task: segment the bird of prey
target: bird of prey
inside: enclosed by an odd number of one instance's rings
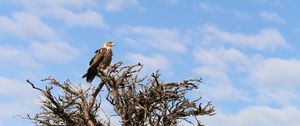
[[[91,60],[89,63],[89,69],[86,71],[88,72],[81,77],[84,78],[86,77],[86,81],[90,83],[92,82],[95,77],[98,73],[99,71],[103,71],[105,69],[110,65],[112,58],[113,53],[112,52],[111,47],[114,46],[114,43],[110,41],[105,41],[103,45],[103,48],[101,48],[95,51],[95,55]]]

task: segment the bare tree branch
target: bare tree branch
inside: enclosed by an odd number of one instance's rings
[[[153,72],[150,77],[138,77],[143,67],[140,63],[132,65],[124,66],[122,62],[119,62],[112,65],[105,71],[99,71],[100,83],[94,86],[92,84],[89,88],[84,89],[79,85],[77,86],[68,80],[62,83],[51,77],[50,76],[42,80],[48,82],[44,88],[35,87],[37,86],[29,80],[26,81],[33,87],[31,88],[38,90],[43,96],[41,99],[41,111],[34,116],[26,115],[28,116],[22,118],[33,120],[37,125],[58,126],[56,125],[71,126],[95,126],[110,125],[110,121],[100,119],[98,116],[99,109],[101,106],[100,92],[105,84],[108,93],[106,95],[106,99],[114,108],[115,112],[121,119],[121,124],[125,126],[143,126],[147,125],[156,126],[163,126],[176,125],[181,121],[185,121],[192,124],[190,116],[194,116],[199,126],[201,125],[200,121],[195,117],[207,115],[211,116],[215,114],[215,109],[211,102],[209,102],[204,105],[199,101],[203,98],[199,97],[193,100],[190,100],[187,95],[197,89],[202,79],[189,79],[177,82],[164,82],[160,80],[160,71]]]
[[[201,82],[201,79],[192,79],[184,80],[181,82],[162,82],[159,80],[160,75],[159,71],[152,74],[150,78],[147,79],[150,81],[145,81],[145,78],[139,79],[138,75],[144,65],[138,64],[122,67],[111,67],[111,73],[101,76],[101,79],[118,80],[116,81],[107,81],[106,85],[109,92],[106,98],[114,107],[115,112],[121,117],[122,121],[122,125],[126,126],[129,125],[174,125],[178,124],[178,120],[182,120],[190,122],[187,117],[191,116],[208,115],[210,116],[216,114],[213,105],[209,102],[203,108],[199,102],[198,106],[196,103],[201,100],[201,97],[197,98],[198,99],[192,101],[187,98],[186,94],[191,91],[198,88],[198,86]]]

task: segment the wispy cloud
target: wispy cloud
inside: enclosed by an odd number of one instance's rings
[[[72,1],[64,0],[49,0],[37,1],[33,1],[29,2],[28,0],[11,0],[11,2],[15,4],[19,4],[21,8],[22,7],[26,9],[26,10],[31,9],[37,8],[41,9],[38,7],[44,8],[48,8],[48,7],[52,8],[54,7],[63,6],[74,9],[82,8],[87,7],[91,7],[96,6],[94,5],[98,3],[97,2],[93,0],[76,0]],[[40,6],[37,6],[38,5]]]
[[[297,91],[300,90],[300,84],[299,86],[300,78],[297,76],[300,75],[300,62],[299,60],[291,59],[270,58],[265,60],[255,67],[252,68],[249,74],[249,78],[251,82],[258,92],[258,96],[261,102],[270,103],[268,102],[275,103],[273,102],[278,103],[282,105],[287,105],[300,102],[298,98],[300,95],[300,93]]]
[[[239,9],[229,8],[225,8],[222,6],[217,5],[219,4],[212,3],[201,1],[197,1],[196,6],[197,4],[197,9],[200,9],[200,11],[210,13],[224,15],[227,17],[229,17],[227,16],[233,17],[238,20],[242,20],[247,21],[253,18],[253,14],[252,16],[249,12]]]
[[[300,81],[298,77],[300,69],[300,64],[299,60],[293,59],[267,58],[258,53],[254,50],[253,54],[246,54],[234,48],[227,49],[218,47],[220,45],[215,43],[210,48],[199,48],[194,53],[195,59],[200,63],[199,67],[194,69],[195,72],[208,79],[204,79],[207,84],[203,86],[203,92],[217,101],[224,100],[228,101],[236,99],[243,100],[247,102],[259,105],[268,105],[270,104],[284,106],[292,106],[296,103],[299,103],[298,97],[300,96],[298,92],[300,88],[298,82]],[[297,122],[292,122],[288,123],[290,120],[286,118],[281,118],[281,116],[274,116],[288,113],[287,110],[278,110],[266,107],[262,109],[258,108],[266,114],[274,115],[272,119],[268,118],[262,118],[258,119],[245,116],[251,114],[256,115],[261,111],[254,111],[250,113],[251,107],[250,107],[240,111],[235,115],[219,114],[211,120],[205,120],[207,125],[220,125],[218,122],[228,122],[222,125],[257,125],[262,126],[270,124],[273,120],[280,120],[279,123],[283,125],[287,124],[296,126]],[[218,29],[214,29],[212,33],[215,34],[209,37],[217,37],[218,39],[214,40],[210,40],[207,42],[218,42],[215,40],[234,42],[234,37],[238,41],[246,41],[248,38],[250,42],[256,43],[264,41],[257,38],[265,38],[256,36],[275,37],[264,32],[254,35],[246,35],[239,33],[231,33],[222,31]],[[250,46],[252,48],[258,48],[244,43],[246,45],[237,45],[234,43],[229,43],[237,48],[241,48]],[[271,41],[269,47],[265,46],[260,49],[271,49],[272,44]],[[239,78],[240,81],[233,81],[232,77]],[[256,120],[255,123],[248,122],[248,119]],[[279,45],[273,47],[274,49],[281,48]],[[285,39],[282,45],[287,46]],[[299,114],[299,110],[297,110],[296,114]],[[236,85],[240,85],[237,89]],[[294,114],[291,118],[295,116]]]
[[[19,10],[12,13],[12,15],[4,16],[0,16],[0,35],[8,35],[15,36],[19,37],[25,41],[27,46],[22,48],[27,48],[31,49],[24,53],[15,49],[12,51],[6,51],[16,55],[22,56],[26,54],[27,55],[22,58],[25,63],[21,62],[19,63],[24,66],[28,61],[26,60],[32,60],[31,64],[39,64],[35,62],[32,57],[57,63],[62,63],[70,61],[75,57],[78,56],[79,52],[77,48],[71,45],[65,39],[61,34],[56,32],[57,29],[44,21],[45,19],[52,18],[65,22],[65,26],[93,26],[103,28],[107,28],[107,26],[103,20],[102,16],[96,12],[91,10],[84,9],[84,5],[89,4],[80,0],[70,4],[66,1],[53,1],[47,0],[42,2],[36,1],[32,2],[28,2],[20,0],[16,0],[12,2],[18,3],[22,8]],[[72,11],[75,7],[75,10],[79,9],[83,9],[83,11]],[[11,56],[9,60],[12,60],[14,56]]]
[[[258,33],[250,34],[246,34],[235,32],[237,33],[224,31],[221,30],[217,27],[209,25],[205,25],[202,30],[203,36],[203,42],[212,44],[221,42],[227,44],[234,45],[232,46],[240,47],[249,48],[257,50],[275,50],[281,48],[288,48],[289,46],[285,39],[277,29],[271,28],[261,29]]]
[[[247,20],[249,20],[253,18],[254,17],[250,14],[244,11],[238,10],[233,10],[232,9],[231,14],[238,19]]]
[[[185,36],[181,35],[179,31],[173,29],[163,28],[159,28],[143,26],[125,26],[127,27],[122,27],[116,30],[118,35],[119,36],[133,47],[145,47],[149,48],[150,47],[163,51],[167,51],[174,52],[183,53],[187,51],[186,43],[188,43],[187,39]]]
[[[106,0],[105,10],[106,9],[108,11],[114,12],[123,10],[125,8],[130,7],[139,6],[139,4],[138,0]]]
[[[201,65],[197,68],[194,69],[195,73],[204,77],[208,86],[204,85],[203,91],[207,94],[214,99],[231,101],[240,100],[249,101],[247,94],[248,92],[243,91],[243,89],[239,89],[235,87],[237,84],[233,82],[233,81],[229,74],[237,73],[233,75],[243,74],[247,73],[248,69],[247,68],[255,64],[255,62],[259,61],[259,58],[252,57],[252,59],[238,50],[231,48],[232,49],[216,48],[212,48],[206,49],[202,48],[198,48],[194,53],[195,58]],[[223,90],[220,92],[217,90]]]
[[[19,12],[18,12],[13,14],[12,18],[11,18],[4,16],[0,16],[0,33],[4,34],[8,34],[16,36],[25,38],[26,39],[30,39],[34,38],[41,39],[51,39],[58,38],[53,29],[42,21],[39,17],[27,13]]]
[[[251,96],[251,102],[254,104],[265,105],[270,104],[275,104],[283,106],[287,106],[295,104],[300,102],[298,98],[300,94],[298,91],[300,87],[298,83],[300,81],[298,76],[300,69],[300,61],[295,59],[267,58],[260,54],[246,54],[236,49],[212,48],[205,49],[200,47],[194,54],[195,59],[200,63],[199,67],[195,68],[194,71],[198,74],[202,75],[206,80],[209,86],[204,86],[205,90],[209,96],[214,98],[220,100],[226,99],[227,101],[231,100],[238,99],[249,101],[250,97],[249,94],[255,93],[255,96]],[[218,92],[215,90],[221,90],[226,88],[226,91]],[[240,78],[238,82],[234,81],[236,78]],[[239,84],[239,88],[234,87]]]
[[[283,0],[252,0],[259,3],[265,3],[270,4],[281,5],[282,1]]]
[[[0,108],[1,112],[0,114],[0,118],[3,119],[8,117],[11,118],[16,115],[23,114],[25,115],[27,111],[32,111],[34,104],[35,102],[36,104],[36,93],[33,89],[31,89],[30,85],[26,85],[26,81],[22,82],[16,80],[8,79],[4,77],[0,76],[0,99],[1,97]]]
[[[0,16],[0,35],[3,34],[11,34],[13,33],[18,36],[24,36],[24,32],[18,27],[14,21],[9,18],[5,16]]]
[[[109,27],[106,23],[101,15],[95,11],[91,10],[88,10],[81,12],[76,13],[70,10],[64,8],[60,8],[58,9],[52,10],[48,10],[49,15],[43,15],[44,17],[48,16],[52,16],[55,20],[56,19],[63,21],[66,26],[77,26],[88,27],[88,26],[105,29],[108,29]]]
[[[281,23],[285,24],[287,22],[276,13],[274,12],[261,11],[263,12],[260,12],[259,16],[260,14],[260,18],[261,17],[266,20],[274,22]]]
[[[147,56],[140,53],[128,53],[127,56],[130,62],[135,63],[139,63],[143,64],[147,72],[155,72],[157,70],[170,71],[170,61],[165,57],[161,55],[156,54],[156,55]]]
[[[300,115],[300,110],[297,108],[293,107],[273,108],[266,106],[250,106],[244,109],[243,109],[237,113],[234,113],[226,114],[219,111],[215,116],[207,117],[203,117],[203,119],[206,125],[213,126],[221,126],[219,125],[226,126],[266,126],[270,125],[275,126],[281,126],[285,125],[292,126],[297,126],[300,122],[298,118]]]
[[[53,28],[44,23],[39,17],[26,13],[20,12],[16,12],[11,19],[5,16],[0,16],[0,34],[4,35],[8,34],[14,36],[20,37],[29,43],[27,44],[31,50],[26,50],[22,49],[12,48],[12,46],[2,47],[0,45],[0,51],[2,56],[0,58],[2,63],[8,63],[8,62],[25,67],[25,66],[33,68],[42,66],[35,60],[34,56],[40,59],[45,60],[53,61],[57,63],[67,62],[71,60],[76,56],[78,56],[79,52],[78,49],[70,45],[69,43],[62,40],[63,39],[59,34],[55,33]],[[37,42],[38,41],[46,41],[45,43]],[[36,42],[29,42],[34,41]]]
[[[21,0],[16,0],[13,2],[20,4],[23,10],[22,11],[29,14],[37,16],[40,18],[47,19],[51,18],[56,20],[61,21],[67,26],[71,26],[92,27],[107,29],[108,27],[101,14],[94,10],[98,9],[94,6],[98,4],[97,2],[88,0],[65,1],[65,0],[60,1],[54,0],[34,1],[30,2]],[[89,9],[86,8],[89,7]]]
[[[0,44],[0,62],[1,66],[6,66],[15,65],[23,67],[34,68],[40,68],[42,65],[36,61],[33,57],[29,52],[29,51],[22,50],[14,47],[6,46],[1,46]]]
[[[183,0],[166,0],[166,2],[172,5],[177,5]]]
[[[205,11],[214,12],[219,12],[223,13],[228,12],[224,10],[224,9],[217,5],[213,4],[200,1],[198,1],[197,4],[201,10]]]
[[[76,48],[69,44],[70,43],[65,42],[61,41],[63,42],[31,42],[30,46],[33,51],[33,53],[36,57],[41,59],[43,60],[50,61],[58,63],[62,63],[67,62],[71,60],[75,57],[79,55],[79,49]]]

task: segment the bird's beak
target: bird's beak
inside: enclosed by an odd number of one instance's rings
[[[112,42],[111,46],[115,46],[114,42],[113,44]]]

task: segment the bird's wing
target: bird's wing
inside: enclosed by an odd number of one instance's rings
[[[93,62],[96,56],[100,49],[99,49],[95,51],[95,56],[90,60],[89,64],[90,66]]]
[[[90,63],[89,61],[90,66],[95,64],[99,64],[103,59],[104,56],[106,52],[106,48],[103,48],[99,49],[95,51],[95,56],[91,59]]]

